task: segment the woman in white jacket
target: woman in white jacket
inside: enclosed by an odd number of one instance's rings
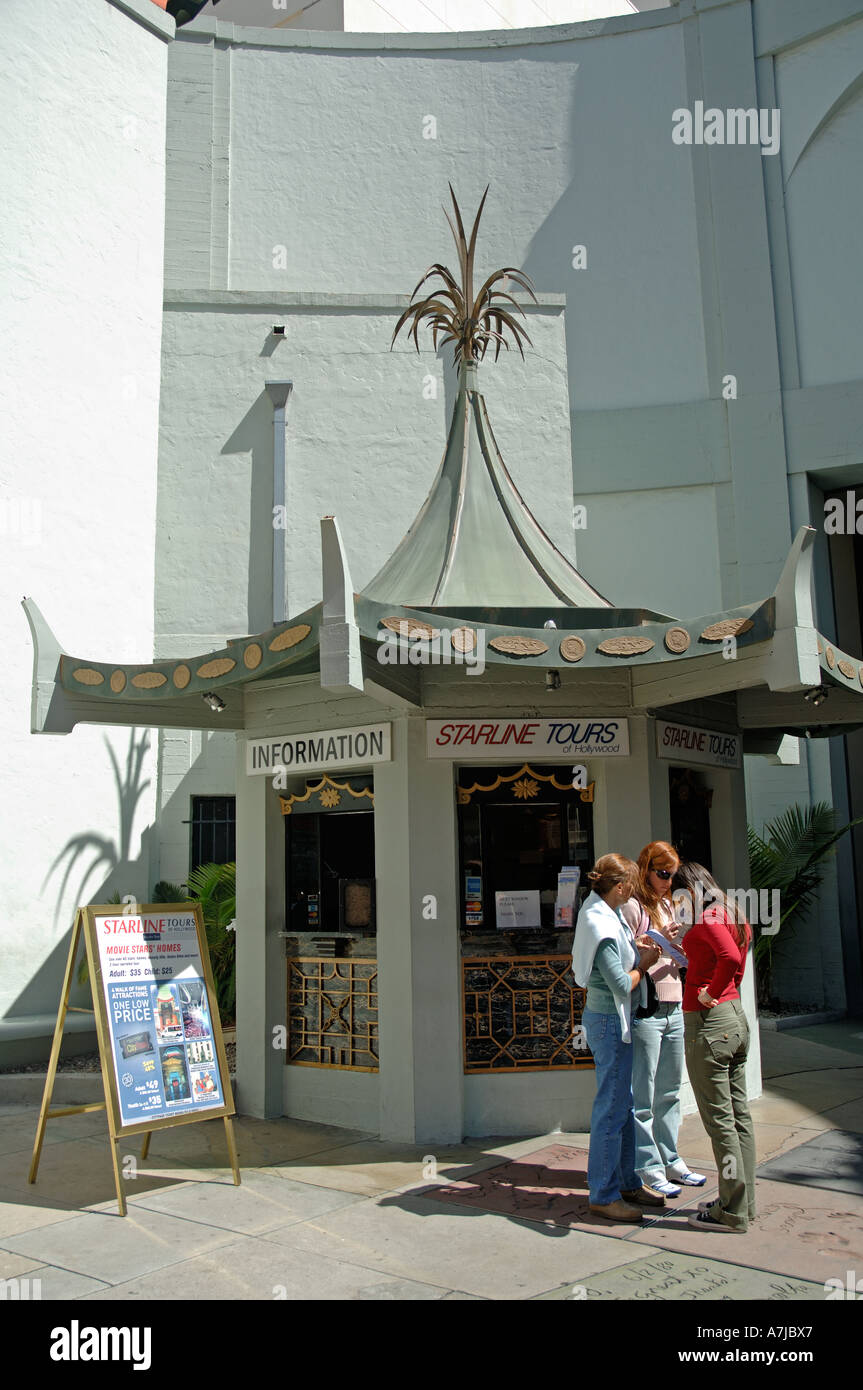
[[[642,937],[635,941],[619,915],[620,906],[632,896],[637,883],[637,865],[615,853],[602,856],[587,877],[593,888],[579,912],[573,944],[573,973],[577,984],[588,989],[581,1022],[595,1063],[597,1090],[591,1116],[588,1180],[590,1212],[613,1221],[635,1223],[642,1221],[642,1207],[663,1207],[665,1198],[643,1187],[635,1169],[635,1133],[631,1081],[632,1075],[631,1008],[634,991],[637,1003],[644,974],[659,957],[659,947]]]

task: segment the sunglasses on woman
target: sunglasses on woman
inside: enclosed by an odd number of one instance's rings
[[[655,869],[651,869],[651,872],[662,879],[667,881],[673,877],[674,871]]]

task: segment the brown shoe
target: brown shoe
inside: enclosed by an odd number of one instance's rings
[[[653,1191],[645,1186],[629,1191],[622,1191],[621,1195],[623,1200],[628,1203],[648,1207],[665,1207],[665,1197]]]
[[[611,1203],[604,1205],[589,1205],[590,1214],[601,1216],[612,1221],[636,1224],[641,1222],[643,1218],[639,1206],[634,1206],[622,1200],[618,1199]]]

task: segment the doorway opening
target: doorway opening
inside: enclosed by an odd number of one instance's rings
[[[710,822],[710,808],[712,803],[713,791],[704,785],[702,775],[691,768],[671,766],[669,770],[671,841],[683,861],[693,861],[702,865],[712,873],[712,856]]]

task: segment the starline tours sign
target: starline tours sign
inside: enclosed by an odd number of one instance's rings
[[[247,744],[246,769],[249,775],[270,775],[287,769],[303,772],[368,765],[391,760],[391,726],[388,722],[372,725],[288,735],[269,736],[264,739],[250,739]]]
[[[473,719],[438,721],[426,721],[428,758],[438,758],[500,761],[509,755],[539,757],[588,757],[629,755],[628,720],[619,718],[579,717],[554,719]]]
[[[739,769],[742,763],[742,739],[740,734],[701,729],[661,720],[656,720],[657,754],[660,758],[709,766]]]

